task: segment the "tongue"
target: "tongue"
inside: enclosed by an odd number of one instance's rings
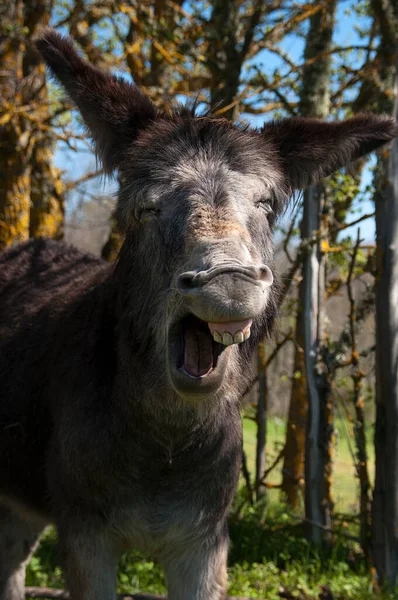
[[[213,350],[212,339],[207,332],[201,330],[196,328],[186,328],[184,335],[185,340],[184,357],[184,366],[187,373],[194,377],[200,377],[205,375],[213,368]]]

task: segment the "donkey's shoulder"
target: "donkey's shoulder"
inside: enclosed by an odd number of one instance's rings
[[[92,255],[83,253],[77,249],[65,243],[47,239],[35,239],[12,247],[0,255],[0,314],[5,318],[0,320],[6,328],[13,328],[29,321],[40,314],[45,318],[44,312],[48,317],[62,311],[75,300],[102,281],[106,280],[110,273],[111,267],[108,263]]]

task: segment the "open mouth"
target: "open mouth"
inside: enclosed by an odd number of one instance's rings
[[[181,321],[181,340],[179,362],[177,368],[185,372],[188,376],[197,378],[204,377],[217,367],[218,360],[221,353],[225,348],[222,344],[214,340],[206,323],[191,315],[190,315]]]
[[[241,344],[250,337],[251,320],[214,323],[208,323],[201,320],[192,314],[189,314],[175,324],[169,332],[169,370],[172,382],[177,392],[188,393],[213,393],[221,385],[227,365],[229,352],[227,348],[234,344]]]

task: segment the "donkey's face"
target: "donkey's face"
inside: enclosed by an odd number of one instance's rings
[[[257,133],[242,132],[226,121],[204,118],[179,118],[157,122],[144,133],[123,159],[119,167],[121,183],[118,205],[118,219],[128,230],[128,258],[123,258],[124,265],[135,263],[134,275],[139,283],[145,281],[147,289],[140,292],[131,281],[131,305],[135,303],[134,318],[139,330],[152,330],[152,341],[166,358],[168,374],[176,391],[183,396],[210,395],[220,388],[228,371],[239,369],[237,345],[242,344],[250,337],[253,322],[270,322],[275,313],[275,289],[272,270],[272,225],[283,204],[283,188],[282,173],[273,160],[273,154]],[[149,309],[147,295],[152,296],[153,302]]]
[[[186,112],[163,115],[134,86],[94,69],[80,58],[69,41],[50,30],[38,44],[46,60],[79,108],[106,171],[118,170],[121,183],[117,211],[118,220],[127,235],[118,265],[130,283],[124,297],[125,309],[140,335],[142,344],[151,343],[157,355],[167,367],[168,378],[179,395],[192,398],[214,395],[241,368],[239,357],[253,331],[256,342],[269,330],[275,312],[277,296],[273,282],[272,225],[292,192],[308,185],[390,140],[397,133],[394,122],[387,117],[359,116],[344,122],[330,123],[315,120],[293,119],[268,124],[260,131],[243,130],[222,119],[195,117]]]

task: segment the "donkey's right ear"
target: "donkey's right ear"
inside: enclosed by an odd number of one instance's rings
[[[105,172],[110,173],[117,169],[127,147],[137,136],[139,131],[147,127],[157,117],[157,110],[153,103],[133,85],[115,76],[106,74],[89,64],[79,56],[70,38],[61,36],[54,29],[47,29],[44,34],[37,42],[37,46],[52,74],[63,86],[81,113],[89,134],[94,141],[96,153],[103,165]]]

